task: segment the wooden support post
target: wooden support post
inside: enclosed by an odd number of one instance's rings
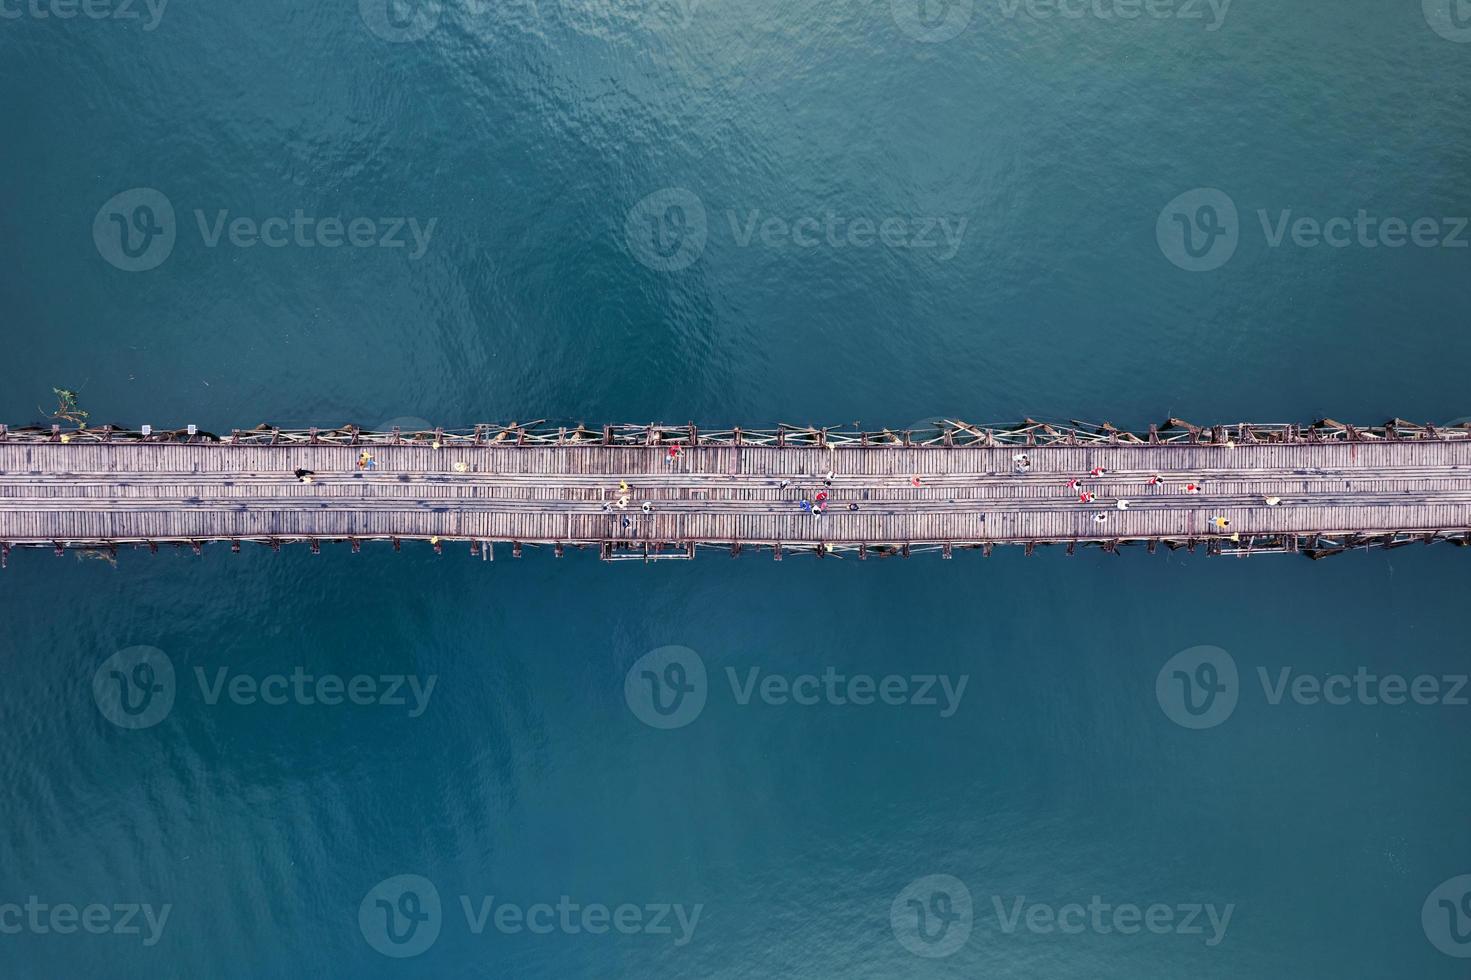
[[[613,444],[613,435],[612,426],[608,424],[603,425],[602,445],[609,446]]]
[[[564,555],[564,548],[563,543],[559,541],[554,543],[553,552],[555,557],[561,559]]]
[[[309,431],[309,441],[311,445],[317,445],[319,440],[318,437],[318,429],[316,426],[312,426]]]
[[[359,554],[361,549],[361,544],[360,540],[354,537],[350,537],[349,539],[351,554]]]
[[[689,560],[693,560],[695,558],[696,550],[696,545],[693,541],[686,544],[686,556]]]
[[[773,557],[775,561],[781,561],[783,557],[782,550],[782,545],[779,541],[774,543],[773,548]]]
[[[472,538],[470,542],[470,553],[471,557],[478,557],[480,554],[480,544],[478,540]]]
[[[202,556],[202,542],[196,540],[190,542],[193,553],[197,556]]]
[[[432,547],[436,555],[442,555],[442,547],[443,543],[442,540],[436,538],[431,541]]]
[[[0,543],[0,570],[5,569],[8,565],[8,560],[10,552],[10,547],[9,543]]]
[[[1074,541],[1069,541],[1066,547],[1065,552],[1066,556],[1071,557],[1075,556],[1076,542]]]
[[[157,543],[153,541],[148,541],[147,544],[151,554],[156,554],[158,549],[157,547]]]
[[[1035,553],[1035,542],[1031,541],[1026,541],[1024,548],[1024,553],[1025,557],[1033,557]]]
[[[401,548],[401,539],[395,536],[391,536],[390,539],[391,545],[394,552],[400,552]]]
[[[689,443],[691,447],[699,445],[699,436],[697,426],[692,421],[688,423],[689,437]]]
[[[604,561],[611,561],[613,554],[613,542],[609,540],[603,540],[600,544],[600,558]]]
[[[904,542],[901,546],[901,554],[903,558],[908,559],[911,554],[910,544],[908,542]]]
[[[735,427],[733,431],[733,442],[736,447],[741,447],[743,444],[743,434],[740,427]]]
[[[778,428],[776,439],[776,444],[778,448],[785,448],[785,429]]]
[[[309,541],[311,554],[316,555],[320,555],[320,543],[318,539],[314,537],[308,539]]]
[[[237,555],[240,551],[240,541],[237,537],[231,540],[231,552]]]
[[[863,543],[859,545],[859,560],[866,560],[868,556],[867,544]]]
[[[1158,542],[1154,539],[1150,539],[1147,543],[1146,548],[1148,554],[1153,555],[1157,553],[1157,546]]]
[[[990,542],[986,542],[982,544],[982,552],[984,557],[989,558],[992,554],[994,544]]]
[[[730,553],[732,558],[738,557],[741,552],[741,543],[738,541],[734,541],[731,545]]]
[[[942,544],[942,558],[946,560],[952,559],[952,545],[948,542]]]
[[[64,556],[64,548],[60,542],[54,542],[54,548],[55,556],[59,558]]]
[[[513,557],[518,559],[522,557],[522,547],[521,542],[514,540],[512,542],[512,553]]]
[[[273,537],[267,540],[270,547],[271,547],[274,553],[279,553],[281,549],[281,543],[279,539]]]

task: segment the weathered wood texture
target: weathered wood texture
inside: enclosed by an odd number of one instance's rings
[[[1190,440],[1152,442],[1141,438],[1056,438],[1044,445],[998,444],[993,437],[958,445],[952,436],[906,447],[898,437],[849,439],[824,447],[818,433],[802,441],[728,437],[713,442],[687,433],[677,459],[668,459],[669,438],[653,444],[535,439],[382,441],[368,446],[377,468],[360,471],[356,439],[316,445],[311,439],[155,441],[0,437],[0,541],[8,545],[81,545],[222,539],[430,538],[628,546],[749,543],[824,546],[1157,541],[1286,541],[1293,537],[1464,532],[1471,528],[1471,441],[1463,437],[1293,439],[1289,441],[1200,441],[1199,429]],[[817,518],[798,509],[801,498],[813,499],[833,471],[827,513]],[[1064,485],[1078,476],[1099,499],[1087,505]],[[633,488],[628,509],[611,508],[622,479]],[[297,468],[315,471],[314,483],[304,485],[292,475]],[[1013,457],[1027,452],[1030,468],[1017,474]],[[1193,496],[1182,489],[1191,481],[1203,489]]]

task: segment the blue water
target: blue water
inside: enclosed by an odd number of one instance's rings
[[[0,976],[929,977],[1463,977],[1471,907],[1440,906],[1431,892],[1471,869],[1464,705],[1271,702],[1257,674],[1455,676],[1468,671],[1459,615],[1468,557],[1448,547],[1304,559],[1005,554],[867,562],[705,556],[693,563],[602,565],[586,554],[472,561],[462,550],[127,553],[108,561],[16,553],[0,582]],[[932,3],[924,20],[899,3],[448,2],[398,10],[414,41],[357,4],[173,2],[158,19],[0,16],[0,308],[5,311],[0,421],[41,419],[57,386],[76,388],[94,423],[228,427],[532,420],[901,425],[937,416],[1155,421],[1448,420],[1470,413],[1462,376],[1471,351],[1470,249],[1444,246],[1471,205],[1471,43],[1413,3],[1198,4],[1200,19],[1033,16],[1025,5]],[[959,706],[740,703],[725,672],[968,677]],[[241,703],[200,689],[222,669],[258,680],[279,674],[436,678],[425,706]],[[566,896],[578,905],[701,908],[689,935],[673,932],[471,929],[460,898],[526,908]],[[1233,910],[1223,933],[1048,931],[1006,926],[1017,899],[1054,909],[1101,902]],[[1174,724],[1155,691],[1165,661],[1202,644],[1225,649],[1239,671],[1230,718],[1202,731]],[[683,728],[644,725],[624,691],[639,658],[666,645],[692,649],[707,671],[706,707]],[[156,725],[132,731],[109,722],[92,686],[109,657],[144,645],[174,667],[174,705]],[[1273,224],[1356,215],[1433,221],[1440,247],[1271,246]],[[941,957],[914,955],[905,888],[936,874],[963,882],[972,902],[970,938]],[[1238,213],[1209,272],[1171,263],[1172,200],[1200,187],[1221,191]],[[438,937],[415,957],[391,958],[377,888],[399,874],[427,878],[441,899]],[[58,934],[5,911],[37,902],[170,907],[159,934]],[[403,247],[234,244],[299,211],[310,220],[362,218]],[[147,264],[129,273],[114,213]],[[1192,206],[1179,213],[1200,237],[1216,226]]]

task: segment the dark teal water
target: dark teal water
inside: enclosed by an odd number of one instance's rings
[[[1003,554],[886,562],[736,560],[605,567],[586,555],[475,562],[461,551],[123,554],[117,563],[17,553],[0,584],[0,976],[1451,977],[1466,974],[1471,838],[1465,705],[1273,702],[1257,675],[1432,675],[1444,695],[1468,668],[1460,613],[1468,558],[1454,548],[1418,548],[1322,561]],[[526,420],[903,425],[929,417],[1160,420],[1449,419],[1467,414],[1471,257],[1454,220],[1471,212],[1471,55],[1464,4],[1246,3],[1127,21],[1000,4],[833,3],[443,2],[379,19],[371,5],[173,2],[157,20],[38,17],[28,5],[0,3],[0,304],[5,322],[0,420],[39,419],[56,385],[77,388],[95,423],[205,426]],[[741,702],[725,672],[968,678],[958,705]],[[220,668],[232,675],[407,675],[436,684],[423,707],[209,699]],[[1203,644],[1226,650],[1238,672],[1230,717],[1201,731],[1174,723],[1155,687],[1168,659]],[[695,650],[708,675],[703,711],[670,731],[640,721],[641,657],[667,645]],[[173,707],[150,728],[115,726],[109,657],[141,645],[174,667]],[[65,933],[6,905],[169,907],[158,935]],[[548,934],[466,921],[486,897],[528,913],[537,902],[637,908],[601,935],[557,920]],[[1099,902],[1163,907],[1171,927],[1126,934],[1064,910]],[[1336,247],[1271,240],[1282,220],[1356,218],[1375,219]],[[390,882],[401,874],[431,881],[442,908],[411,935]],[[1232,912],[1220,934],[1174,930],[1194,904]],[[357,218],[404,247],[329,245]],[[700,910],[691,930],[649,931],[659,905]],[[1391,247],[1391,216],[1437,245]],[[1046,931],[1049,909],[1080,928]]]

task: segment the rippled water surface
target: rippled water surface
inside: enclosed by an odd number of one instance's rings
[[[1471,952],[1466,718],[1451,689],[1467,670],[1461,615],[1469,558],[1448,546],[1305,560],[1000,553],[897,561],[725,560],[606,567],[587,555],[473,561],[460,549],[125,553],[108,561],[14,553],[0,586],[0,976],[931,977],[1455,977]],[[516,420],[903,425],[925,418],[1258,421],[1450,419],[1471,413],[1463,377],[1471,356],[1471,194],[1471,24],[1463,3],[1175,3],[1065,7],[1005,2],[638,0],[97,4],[0,2],[0,421],[29,423],[49,412],[52,386],[76,388],[94,423],[229,427]],[[1172,701],[1179,653],[1184,676],[1229,686],[1230,710]],[[1435,677],[1437,703],[1382,704],[1383,675]],[[704,704],[647,701],[649,678],[697,687]],[[1333,674],[1351,677],[1345,705],[1292,693]]]

